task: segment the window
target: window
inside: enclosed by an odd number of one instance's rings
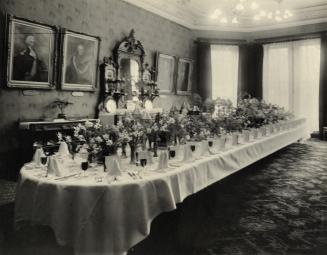
[[[280,105],[293,112],[297,116],[307,118],[307,130],[308,136],[311,132],[319,130],[319,88],[320,66],[320,39],[310,39],[284,43],[277,43],[264,45],[263,81],[263,97],[265,101]]]
[[[216,99],[217,97],[225,99],[230,99],[235,106],[237,103],[238,73],[239,55],[239,46],[223,45],[211,45],[211,54],[212,76],[212,98]]]

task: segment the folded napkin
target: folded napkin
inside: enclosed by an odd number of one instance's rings
[[[257,139],[258,137],[258,129],[254,128],[253,128],[251,132],[252,132],[253,138],[253,139]]]
[[[184,146],[183,155],[183,162],[188,162],[193,161],[193,158],[192,151],[189,144],[187,144]]]
[[[186,145],[177,145],[176,148],[176,157],[175,155],[176,160],[180,160],[179,161],[183,160],[183,156],[184,148]]]
[[[139,160],[144,159],[148,159],[148,151],[144,150],[142,150],[138,152],[138,158]]]
[[[219,151],[220,149],[220,151],[225,149],[226,141],[226,137],[224,136],[222,136],[218,138],[216,144],[215,142],[216,146],[215,146]]]
[[[70,155],[67,143],[65,142],[60,142],[60,144],[59,149],[57,154],[61,156],[68,156]]]
[[[62,177],[68,175],[69,173],[65,167],[65,166],[62,160],[59,159],[55,156],[50,156],[48,160],[49,160],[49,162],[47,172],[48,175],[53,175],[57,177]]]
[[[37,148],[35,151],[34,155],[33,156],[32,163],[33,163],[38,167],[42,166],[41,161],[41,157],[44,156],[44,152],[42,148]]]
[[[105,158],[105,162],[106,170],[110,176],[118,176],[122,175],[121,166],[121,164],[118,156],[106,156]]]
[[[166,150],[164,150],[160,152],[159,157],[158,165],[157,170],[160,170],[168,168],[168,151]]]
[[[239,142],[239,134],[235,133],[232,133],[232,145],[237,145]]]
[[[148,165],[153,164],[153,158],[152,151],[148,151],[147,154],[148,152]]]
[[[250,132],[248,130],[244,130],[243,133],[244,142],[249,142],[250,140]]]
[[[209,156],[210,154],[208,142],[207,140],[203,140],[202,142],[201,140],[200,151],[200,156]]]
[[[227,134],[229,135],[226,135],[225,140],[225,148],[229,149],[230,148],[232,147],[233,140],[232,142],[233,139],[231,134]]]

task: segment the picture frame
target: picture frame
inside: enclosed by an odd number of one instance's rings
[[[177,74],[176,89],[176,93],[180,95],[191,95],[192,93],[192,84],[193,68],[194,60],[187,58],[179,58],[178,61]]]
[[[99,61],[100,38],[95,36],[88,35],[68,30],[62,29],[60,61],[61,69],[60,76],[61,90],[80,91],[95,91],[97,84]]]
[[[156,60],[156,71],[157,69],[156,79],[160,93],[165,94],[175,94],[176,92],[175,82],[176,80],[176,58],[173,56],[158,52],[157,51]]]
[[[7,47],[6,64],[7,68],[6,73],[6,83],[8,88],[33,89],[53,89],[56,87],[57,75],[56,69],[57,65],[58,29],[57,27],[48,25],[25,19],[10,15],[7,15],[7,24],[6,43]]]
[[[112,82],[116,80],[117,78],[117,64],[115,63],[114,62],[111,57],[104,57],[104,73],[105,79],[106,81],[110,81]]]

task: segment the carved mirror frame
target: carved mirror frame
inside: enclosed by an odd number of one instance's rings
[[[124,40],[119,43],[114,51],[116,62],[118,66],[117,68],[118,78],[122,79],[121,75],[120,66],[120,61],[123,59],[132,59],[136,61],[139,65],[139,78],[142,79],[143,73],[143,68],[145,53],[145,51],[142,44],[139,40],[135,39],[135,33],[134,29],[132,29],[129,35]]]

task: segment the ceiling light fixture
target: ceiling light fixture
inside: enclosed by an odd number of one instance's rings
[[[228,19],[226,17],[222,17],[220,21],[220,22],[224,24],[228,23]]]
[[[253,10],[257,10],[259,7],[259,5],[255,2],[251,2],[251,9]]]
[[[235,8],[237,11],[243,11],[245,8],[243,4],[242,3],[238,3]]]
[[[210,17],[214,20],[218,20],[222,24],[232,23],[233,24],[238,24],[243,17],[254,17],[252,18],[255,22],[266,19],[267,20],[273,20],[277,22],[280,22],[288,19],[294,15],[289,9],[282,8],[282,0],[270,0],[276,3],[276,5],[274,8],[273,6],[268,9],[267,8],[263,8],[259,5],[258,0],[238,0],[234,1],[228,1],[227,4],[216,9],[214,11]]]
[[[211,16],[212,19],[217,19],[222,13],[223,12],[219,9],[216,9],[212,15]]]
[[[238,24],[238,20],[237,17],[234,17],[232,20],[233,25],[234,24]]]

